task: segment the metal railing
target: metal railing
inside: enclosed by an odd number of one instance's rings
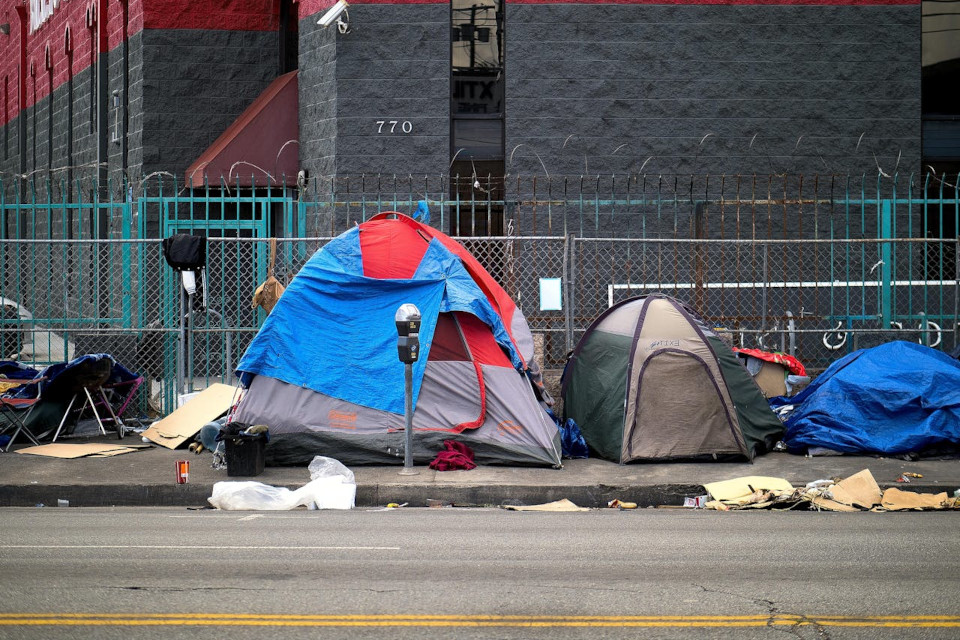
[[[283,182],[259,184],[251,176],[249,185],[218,183],[190,189],[170,173],[158,172],[138,181],[72,184],[53,180],[0,178],[0,238],[75,239],[158,238],[177,228],[193,228],[210,236],[331,237],[387,209],[412,214],[425,206],[431,225],[452,235],[558,236],[635,238],[816,239],[887,237],[909,238],[956,237],[957,231],[958,176],[943,177],[932,174],[857,176],[830,175],[694,176],[400,176],[368,175],[315,178],[291,188]]]
[[[216,381],[232,382],[233,369],[266,316],[250,303],[255,289],[268,273],[270,236],[278,236],[274,274],[286,283],[313,254],[340,231],[385,209],[413,213],[423,200],[432,225],[447,231],[452,222],[484,218],[471,229],[503,227],[503,235],[457,236],[520,305],[541,345],[544,368],[559,369],[583,332],[606,308],[628,297],[658,291],[684,300],[724,333],[733,345],[791,352],[816,374],[846,352],[895,339],[915,340],[948,352],[957,347],[958,305],[957,189],[942,181],[886,180],[701,177],[683,179],[549,179],[536,177],[480,181],[478,190],[499,185],[503,199],[450,197],[450,177],[429,180],[402,193],[414,180],[356,178],[331,181],[326,199],[314,195],[319,182],[292,193],[246,189],[186,191],[160,184],[152,191],[127,185],[91,198],[57,202],[57,189],[41,189],[0,202],[0,279],[2,356],[41,366],[87,352],[108,352],[152,381],[143,387],[140,411],[162,413],[175,407],[177,394]],[[159,238],[179,231],[208,235],[208,261],[193,309],[190,350],[182,338],[178,282],[162,258]],[[563,285],[560,309],[541,305],[540,281],[559,278]]]

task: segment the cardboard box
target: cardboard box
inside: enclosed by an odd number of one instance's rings
[[[238,388],[215,382],[209,387],[186,400],[184,404],[167,416],[153,424],[143,433],[143,437],[163,447],[174,449],[195,436],[205,424],[214,420],[228,411],[239,392]]]
[[[764,396],[768,398],[787,395],[786,380],[788,373],[787,368],[779,364],[771,362],[764,361],[759,371],[754,377]]]

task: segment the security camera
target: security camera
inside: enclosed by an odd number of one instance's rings
[[[317,24],[321,26],[326,27],[335,22],[346,9],[348,7],[348,3],[344,0],[338,0],[330,9],[325,12],[318,22]]]

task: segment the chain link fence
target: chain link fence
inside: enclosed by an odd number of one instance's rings
[[[661,292],[684,301],[725,333],[734,346],[791,352],[815,374],[846,353],[894,339],[917,341],[949,352],[957,347],[958,303],[956,241],[915,239],[863,240],[765,240],[580,238],[569,236],[458,238],[494,276],[522,309],[539,344],[544,369],[560,369],[583,332],[607,308],[632,296]],[[0,243],[3,357],[40,367],[88,353],[108,353],[147,380],[135,409],[146,415],[161,415],[175,408],[178,395],[219,382],[235,383],[234,369],[267,314],[253,303],[253,293],[271,272],[285,285],[330,237],[277,239],[271,270],[271,240],[247,238],[208,238],[207,265],[193,297],[182,297],[179,276],[164,263],[159,240],[42,241],[10,240]],[[541,305],[541,279],[559,279],[563,283],[561,308]]]
[[[958,307],[957,268],[943,256],[956,256],[956,241],[908,239],[890,240],[819,240],[791,241],[578,239],[575,244],[574,335],[608,307],[632,296],[660,292],[678,298],[700,312],[706,320],[728,335],[733,346],[786,352],[797,357],[815,374],[846,353],[892,340],[912,340],[949,351],[955,349]]]

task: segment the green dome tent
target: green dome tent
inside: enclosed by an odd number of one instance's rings
[[[785,428],[768,405],[752,377],[733,352],[688,306],[661,293],[625,300],[607,310],[587,330],[572,353],[564,371],[562,389],[565,418],[575,419],[594,455],[619,462],[703,459],[750,459],[767,449],[780,438]]]

